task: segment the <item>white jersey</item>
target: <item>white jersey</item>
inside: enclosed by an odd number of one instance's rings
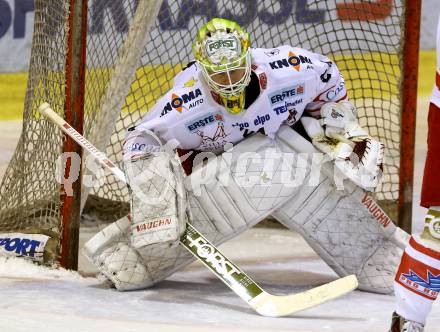
[[[254,132],[260,132],[272,138],[284,122],[291,126],[306,112],[312,115],[319,115],[319,110],[322,104],[329,101],[338,101],[347,97],[344,81],[335,64],[327,57],[299,48],[288,46],[282,46],[272,49],[251,49],[252,63],[252,79],[260,92],[250,106],[238,115],[229,114],[220,102],[217,95],[210,89],[203,79],[200,66],[195,62],[178,74],[174,79],[173,88],[165,94],[135,128],[136,130],[149,129],[165,142],[175,138],[178,142],[179,148],[218,152],[222,151],[225,144],[230,143],[235,144]]]

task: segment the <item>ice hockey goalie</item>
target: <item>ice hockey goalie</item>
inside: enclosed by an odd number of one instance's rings
[[[334,62],[324,56],[299,48],[286,45],[271,49],[251,48],[249,35],[236,22],[215,18],[200,28],[193,45],[195,60],[175,77],[173,88],[163,96],[141,122],[128,130],[124,148],[124,166],[131,192],[131,217],[122,218],[96,235],[85,246],[85,254],[119,290],[141,289],[153,285],[191,261],[191,256],[177,244],[188,220],[215,245],[227,241],[271,215],[287,227],[300,233],[325,262],[340,276],[356,274],[363,290],[381,293],[392,293],[393,278],[408,235],[396,227],[365,190],[373,190],[380,180],[384,146],[358,124],[356,110],[348,100],[343,78]],[[185,174],[181,164],[187,165]]]

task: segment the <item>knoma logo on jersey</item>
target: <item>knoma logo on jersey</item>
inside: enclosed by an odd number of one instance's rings
[[[311,59],[305,56],[301,55],[297,55],[293,52],[289,51],[288,57],[286,58],[269,62],[271,69],[278,69],[292,67],[296,70],[298,71],[302,68],[301,67],[302,64],[306,64],[307,68],[311,68],[312,63]]]
[[[172,93],[171,97],[171,101],[166,104],[161,113],[161,116],[163,116],[174,109],[180,113],[186,108],[190,109],[202,103],[203,103],[203,98],[197,99],[198,97],[202,96],[202,91],[198,88],[194,90],[180,95]]]

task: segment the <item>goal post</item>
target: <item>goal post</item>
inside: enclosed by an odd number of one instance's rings
[[[398,214],[398,225],[407,232],[411,234],[412,226],[413,181],[414,175],[415,139],[416,131],[417,93],[418,72],[420,33],[421,7],[421,1],[416,1],[406,0],[405,5],[405,16],[404,38],[405,42],[402,49],[403,56],[402,60],[403,64],[403,69],[401,85],[401,103],[402,107],[400,141],[400,158],[399,181]]]
[[[67,22],[67,38],[65,73],[65,120],[80,133],[83,133],[85,82],[86,52],[87,22],[87,0],[70,0],[68,17]],[[67,158],[64,163],[65,167],[63,179],[70,178],[70,174],[75,171],[78,171],[78,180],[71,183],[72,187],[72,191],[69,195],[64,187],[64,183],[61,183],[61,209],[60,214],[62,226],[62,234],[60,263],[63,267],[76,270],[78,266],[78,247],[79,239],[82,165],[82,148],[70,137],[66,135],[63,146],[63,153],[76,153],[80,158],[79,167],[75,170],[71,158]]]
[[[112,0],[35,0],[34,35],[25,104],[22,135],[0,186],[0,233],[44,234],[49,237],[44,259],[47,263],[59,262],[63,266],[76,269],[77,259],[79,219],[115,221],[129,211],[128,189],[110,174],[102,175],[97,179],[90,176],[85,154],[82,179],[73,183],[74,194],[67,198],[59,180],[60,164],[75,163],[73,159],[60,159],[64,152],[81,152],[58,129],[38,114],[38,105],[47,101],[58,114],[82,131],[85,137],[120,165],[122,158],[122,144],[126,129],[136,123],[172,85],[172,78],[192,59],[191,44],[198,29],[211,17],[223,17],[235,20],[251,33],[252,47],[274,48],[285,43],[327,55],[335,61],[344,76],[349,97],[357,107],[361,124],[386,146],[383,181],[375,194],[382,207],[408,231],[411,223],[411,210],[417,80],[418,40],[420,20],[420,0],[374,0],[369,1],[335,0],[294,1],[286,0]],[[70,179],[71,171],[66,169],[63,176]]]

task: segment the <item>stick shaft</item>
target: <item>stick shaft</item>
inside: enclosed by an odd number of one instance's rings
[[[93,156],[103,167],[108,169],[122,182],[126,183],[126,179],[124,174],[104,153],[100,151],[90,142],[83,136],[74,129],[74,128],[51,109],[48,103],[44,103],[39,107],[39,111],[48,118],[59,127],[64,132],[70,137],[76,141],[79,145]]]

